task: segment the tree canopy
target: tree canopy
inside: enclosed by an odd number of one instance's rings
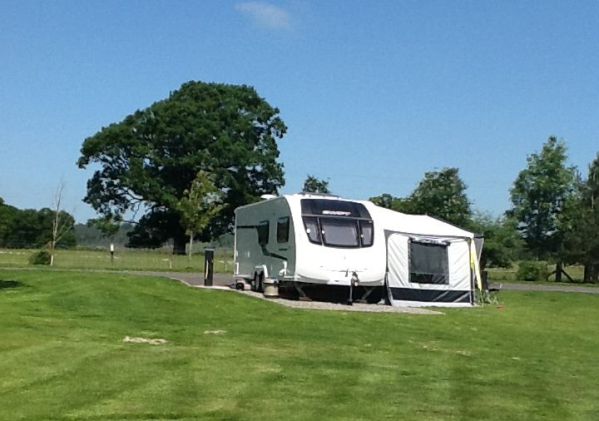
[[[53,222],[56,216],[56,212],[48,208],[44,208],[39,210],[31,209],[19,209],[0,201],[0,247],[15,248],[37,248],[47,246],[52,239],[52,234]],[[60,211],[59,215],[64,224],[64,234],[57,243],[56,246],[60,248],[72,247],[75,246],[76,242],[73,230],[74,222],[73,216],[64,211]]]
[[[481,257],[481,267],[510,267],[519,257],[523,247],[522,240],[517,229],[517,222],[509,218],[494,218],[487,214],[475,213],[467,228],[477,234],[483,235],[484,239],[484,244]]]
[[[329,186],[329,181],[327,180],[319,179],[312,175],[308,175],[304,183],[302,191],[304,192],[317,193],[321,193],[326,194],[330,193]]]
[[[575,192],[576,172],[574,168],[566,166],[567,154],[564,142],[558,141],[556,137],[550,137],[543,147],[540,153],[534,153],[527,158],[527,167],[519,173],[510,192],[513,206],[508,215],[513,216],[517,222],[528,249],[538,258],[545,258],[555,256],[560,250],[563,240],[565,211]]]
[[[85,200],[101,215],[115,221],[122,220],[128,211],[144,212],[130,238],[131,245],[146,246],[158,246],[168,239],[173,237],[176,251],[184,251],[185,231],[180,222],[181,214],[177,206],[200,170],[213,175],[216,187],[223,193],[225,205],[209,228],[202,233],[203,239],[217,235],[231,228],[234,208],[258,200],[262,194],[275,193],[284,184],[283,165],[277,161],[279,154],[276,141],[283,137],[287,129],[279,114],[279,110],[269,105],[252,87],[188,81],[166,98],[128,116],[123,121],[109,125],[84,141],[78,163],[80,169],[92,164],[101,165],[88,182]]]
[[[184,197],[180,200],[177,208],[181,215],[181,223],[186,233],[189,237],[189,244],[188,255],[191,260],[193,242],[195,234],[203,231],[219,213],[223,206],[221,202],[222,192],[215,186],[213,178],[207,173],[203,171],[199,171],[190,188],[184,192]]]
[[[401,212],[415,214],[427,214],[444,220],[461,227],[468,227],[472,214],[469,201],[466,194],[466,184],[460,179],[458,168],[445,168],[439,171],[426,172],[423,178],[413,192],[406,198],[395,197],[386,193],[379,196],[370,198],[372,202],[380,206]]]
[[[599,153],[596,158],[590,165],[587,179],[578,183],[578,191],[573,205],[568,207],[566,231],[564,235],[564,256],[567,263],[580,263],[584,265],[584,282],[599,282]]]
[[[384,193],[380,195],[368,199],[378,206],[393,210],[398,212],[409,213],[413,213],[411,199],[410,197],[402,198],[393,196],[387,193]]]
[[[459,226],[464,227],[469,223],[471,215],[470,203],[466,195],[466,184],[460,179],[458,168],[445,168],[439,171],[426,172],[423,179],[418,185],[410,197],[410,206],[413,213],[417,213],[426,214],[437,217]]]

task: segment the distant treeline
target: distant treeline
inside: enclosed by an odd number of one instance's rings
[[[47,207],[39,210],[31,209],[19,209],[6,203],[0,197],[0,248],[45,248],[51,240],[53,223],[56,213]],[[131,247],[129,235],[134,229],[134,223],[121,223],[113,235],[108,236],[97,227],[92,219],[85,224],[81,223],[75,223],[73,216],[64,211],[60,211],[61,222],[66,226],[65,233],[57,243],[57,248],[108,248],[111,243],[118,248]],[[211,242],[211,245],[218,247],[233,248],[233,234],[226,234]]]
[[[458,168],[449,168],[425,173],[424,177],[413,192],[407,197],[396,197],[387,193],[370,198],[375,204],[401,212],[431,215],[485,236],[481,266],[508,267],[517,261],[532,260],[519,267],[527,267],[538,272],[535,277],[540,279],[548,277],[542,269],[549,262],[555,264],[555,269],[550,275],[555,275],[556,282],[562,280],[562,275],[570,280],[570,276],[564,269],[564,265],[578,264],[584,266],[584,282],[599,282],[599,153],[589,165],[585,179],[576,167],[568,165],[566,143],[551,136],[539,152],[528,156],[527,165],[518,175],[510,191],[512,206],[499,219],[473,211],[466,193],[466,184],[460,179]]]
[[[39,210],[31,209],[21,209],[5,204],[3,199],[0,197],[0,247],[11,248],[38,248],[45,247],[51,242],[52,238],[53,223],[56,216],[56,212],[48,208],[43,208]],[[60,248],[65,248],[74,247],[77,243],[73,227],[75,224],[74,218],[66,212],[60,210],[59,215],[63,232],[56,246]]]
[[[88,248],[107,248],[111,243],[119,248],[126,247],[129,239],[127,234],[132,231],[134,227],[133,224],[127,223],[120,224],[118,231],[112,236],[108,237],[94,225],[90,223],[86,224],[77,223],[74,227],[74,231],[78,246]]]

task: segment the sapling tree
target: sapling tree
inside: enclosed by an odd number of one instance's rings
[[[53,202],[53,210],[52,227],[50,240],[48,243],[48,250],[50,254],[50,266],[53,266],[55,257],[55,251],[57,245],[65,235],[73,230],[74,222],[73,217],[61,209],[64,189],[64,183],[61,181],[54,195]]]
[[[199,171],[191,184],[190,188],[185,191],[183,197],[178,201],[177,210],[179,211],[181,224],[186,234],[189,238],[188,255],[190,261],[191,261],[194,236],[198,233],[204,231],[224,207],[222,203],[223,193],[215,185],[214,180],[214,176],[205,171]]]

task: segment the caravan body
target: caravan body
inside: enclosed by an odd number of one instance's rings
[[[419,306],[469,306],[474,304],[474,283],[480,279],[477,254],[473,234],[440,220],[424,215],[409,215],[379,207],[368,201],[354,201],[328,196],[304,194],[277,197],[238,208],[235,212],[235,276],[257,284],[260,279],[273,278],[285,282],[348,287],[352,281],[352,276],[356,277],[360,286],[384,288],[389,302],[394,305]]]
[[[259,276],[301,283],[348,286],[354,273],[358,278],[361,285],[383,285],[385,274],[385,255],[383,231],[373,220],[370,213],[374,205],[369,202],[345,200],[337,197],[308,194],[296,194],[273,198],[238,208],[235,212],[235,277],[253,281]]]

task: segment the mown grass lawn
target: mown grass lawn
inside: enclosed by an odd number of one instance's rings
[[[445,315],[368,314],[295,310],[228,292],[197,290],[171,281],[114,274],[0,270],[0,419],[186,419],[202,418],[225,419],[479,419],[599,419],[599,296],[553,293],[501,293],[502,305],[471,309],[444,310]],[[167,339],[166,345],[123,343],[124,336]]]

